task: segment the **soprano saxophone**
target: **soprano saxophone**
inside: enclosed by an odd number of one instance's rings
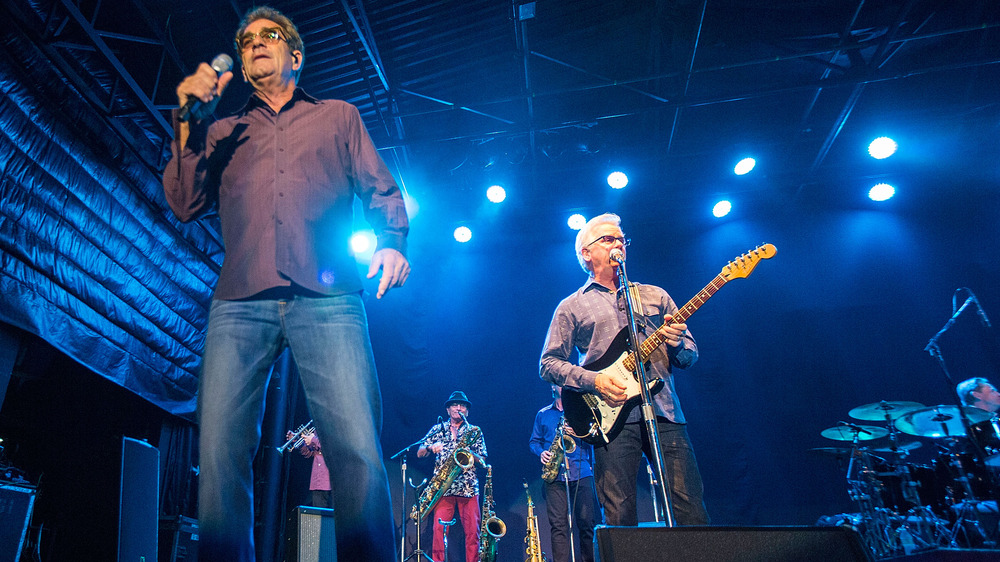
[[[576,443],[574,439],[565,432],[566,425],[565,420],[565,415],[560,420],[555,437],[548,450],[551,455],[550,460],[543,465],[542,478],[546,483],[552,483],[557,477],[566,454],[570,454],[574,452],[576,448]]]
[[[487,472],[482,504],[479,556],[479,562],[494,562],[496,558],[498,540],[506,534],[506,524],[495,515],[495,503],[493,498],[492,471],[491,465],[486,465]]]
[[[525,562],[545,562],[540,543],[537,517],[534,513],[534,506],[527,483],[523,483],[527,496],[527,532],[524,541],[526,545],[526,557]]]
[[[432,509],[452,484],[459,473],[473,467],[477,461],[485,466],[483,459],[472,452],[471,448],[481,436],[482,432],[480,427],[469,424],[468,428],[459,439],[455,450],[441,465],[421,493],[417,503],[413,507],[409,516],[413,520],[419,521]],[[467,425],[469,423],[463,414],[463,419]]]

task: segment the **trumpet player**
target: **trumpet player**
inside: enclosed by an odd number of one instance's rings
[[[481,516],[479,501],[479,483],[477,479],[475,461],[470,467],[458,474],[439,500],[434,506],[430,520],[433,528],[432,559],[436,562],[444,562],[444,546],[443,527],[438,521],[451,521],[457,509],[465,537],[466,562],[478,561],[479,535]],[[471,404],[463,391],[454,391],[445,402],[448,419],[435,424],[425,436],[417,454],[420,459],[431,454],[436,454],[434,473],[438,476],[447,460],[454,455],[462,436],[472,428],[467,419]],[[469,447],[470,451],[484,462],[487,454],[484,437],[480,435]]]
[[[577,559],[586,562],[594,561],[593,533],[595,525],[600,518],[592,472],[593,448],[574,436],[568,425],[562,425],[563,411],[561,396],[561,387],[551,384],[553,401],[536,414],[529,447],[539,457],[542,464],[547,517],[550,525],[550,551],[553,562],[566,562]],[[572,531],[576,532],[580,544],[579,555],[572,546]],[[549,482],[553,470],[557,475]]]
[[[301,434],[301,444],[297,449],[304,457],[312,459],[312,463],[310,479],[310,502],[312,507],[333,508],[333,498],[329,472],[324,459],[320,441],[314,430],[307,430]],[[289,430],[286,435],[286,439],[291,440],[296,434]]]

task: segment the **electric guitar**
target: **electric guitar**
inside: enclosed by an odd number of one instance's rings
[[[629,344],[629,330],[627,326],[618,333],[605,353],[600,358],[582,367],[616,377],[626,386],[627,399],[623,405],[615,407],[609,405],[596,394],[564,388],[562,394],[565,421],[585,442],[600,446],[611,442],[621,430],[630,411],[642,401],[640,383],[637,373],[636,355]],[[775,255],[776,249],[772,244],[764,244],[736,258],[725,266],[717,276],[668,320],[643,341],[639,348],[639,356],[645,365],[649,365],[648,358],[667,339],[663,329],[670,324],[683,323],[726,283],[734,279],[748,277],[760,260],[769,259]],[[663,379],[655,379],[646,384],[652,395],[658,393],[664,385]]]

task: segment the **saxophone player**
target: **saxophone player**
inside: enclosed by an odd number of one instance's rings
[[[475,562],[478,558],[480,521],[479,490],[475,461],[470,467],[458,474],[434,507],[430,521],[433,527],[432,559],[436,562],[444,562],[443,527],[437,521],[450,521],[454,516],[456,509],[465,535],[466,562]],[[454,391],[445,402],[448,419],[433,426],[425,436],[417,454],[420,459],[431,454],[436,455],[434,472],[436,476],[455,451],[466,432],[479,430],[468,423],[467,418],[471,405],[464,391]],[[469,446],[470,451],[484,463],[487,454],[484,437],[480,434]]]
[[[590,562],[594,560],[593,533],[600,511],[597,503],[592,471],[593,451],[591,446],[572,435],[572,429],[562,424],[563,412],[561,397],[561,386],[551,385],[553,402],[540,410],[536,415],[529,445],[533,453],[539,457],[543,466],[543,475],[547,517],[549,522],[551,543],[550,550],[553,562],[567,562],[576,557],[571,556],[572,537],[569,531],[575,530],[580,542],[579,560]],[[565,429],[565,439],[560,436],[561,428]],[[552,480],[546,473],[557,474]]]

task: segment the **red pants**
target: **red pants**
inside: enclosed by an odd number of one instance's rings
[[[437,521],[452,521],[457,507],[458,517],[464,530],[465,540],[466,562],[478,561],[479,535],[481,520],[481,513],[477,495],[473,497],[445,496],[441,498],[434,508],[431,521],[433,525],[433,538],[432,557],[435,562],[444,562],[443,526]],[[453,551],[456,545],[449,541],[449,550]],[[449,531],[449,540],[451,536]]]

